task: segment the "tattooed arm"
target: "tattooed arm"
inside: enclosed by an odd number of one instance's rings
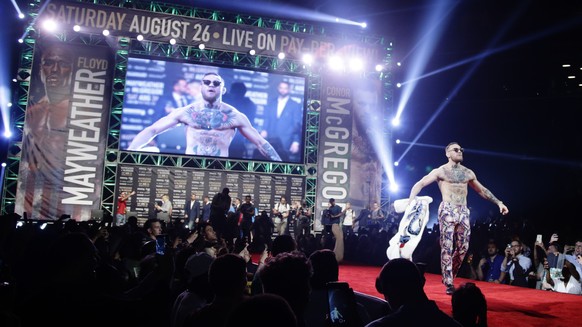
[[[503,202],[498,199],[485,187],[477,180],[476,176],[472,176],[474,178],[469,181],[469,185],[482,197],[498,205],[501,213],[504,215],[508,213],[508,209],[503,203]]]
[[[409,204],[412,200],[416,199],[415,198],[424,187],[438,180],[440,168],[436,168],[438,169],[433,169],[429,174],[425,175],[422,179],[415,183],[411,190],[409,197]]]
[[[250,123],[247,117],[241,115],[241,126],[238,127],[241,134],[251,142],[256,145],[261,154],[273,161],[283,161],[270,143],[264,139]]]
[[[141,148],[150,142],[154,137],[171,128],[175,126],[179,123],[179,118],[182,111],[178,109],[160,119],[150,126],[144,129],[136,135],[130,144],[127,150],[137,150]]]

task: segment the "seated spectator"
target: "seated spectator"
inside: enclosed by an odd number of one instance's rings
[[[209,268],[214,258],[206,253],[202,252],[193,254],[187,260],[184,268],[187,281],[187,289],[178,295],[174,303],[171,314],[171,327],[179,327],[183,326],[184,321],[187,315],[211,302],[214,295],[211,289],[208,279],[208,274]]]
[[[265,262],[275,257],[280,253],[296,251],[297,249],[297,245],[295,239],[291,235],[287,234],[279,235],[272,241],[271,256],[269,257],[265,257],[266,252],[264,251],[258,268],[251,285],[251,294],[259,294],[263,292],[262,282],[261,281],[259,272],[262,268]]]
[[[567,258],[564,262],[563,267],[561,271],[561,276],[554,277],[550,272],[549,264],[546,259],[544,263],[544,267],[546,271],[545,278],[547,283],[551,285],[554,291],[558,292],[578,295],[582,294],[582,289],[580,281],[580,276],[577,271],[574,265],[570,260],[572,258]]]
[[[366,325],[368,327],[399,326],[460,326],[462,325],[439,309],[434,301],[428,299],[424,291],[424,287],[425,279],[415,264],[407,259],[397,258],[390,261],[384,265],[376,281],[376,289],[385,297],[393,311],[393,312]]]
[[[521,241],[517,240],[513,240],[510,247],[505,249],[505,257],[502,263],[502,270],[509,274],[510,280],[510,285],[525,287],[528,287],[528,276],[529,272],[532,267],[532,262],[530,258],[522,254],[522,245]]]
[[[501,268],[504,257],[498,253],[498,249],[494,240],[490,240],[487,245],[487,252],[486,256],[481,259],[478,264],[476,271],[477,279],[483,281],[498,283],[502,283],[505,277],[505,272],[502,271]]]
[[[459,322],[465,327],[470,327],[487,326],[487,305],[485,297],[479,288],[473,283],[467,283],[461,285],[453,292],[451,302],[452,300],[452,310],[453,318]]]
[[[215,295],[213,301],[186,317],[184,326],[201,327],[207,326],[212,327],[224,326],[229,315],[234,309],[239,304],[247,298],[246,289],[247,280],[246,269],[246,263],[239,255],[228,253],[214,259],[209,269],[209,283]]]
[[[578,274],[582,276],[582,238],[576,240],[575,245],[573,248],[573,252],[566,252],[565,250],[565,256],[570,259],[568,260],[572,263],[573,263],[578,273]]]
[[[236,307],[227,320],[226,327],[238,327],[242,326],[263,327],[270,327],[275,325],[278,327],[297,327],[297,320],[293,311],[285,299],[278,295],[265,293],[256,295],[249,298]]]
[[[258,273],[262,282],[264,293],[269,293],[278,295],[284,298],[289,304],[297,318],[298,326],[306,326],[305,317],[305,312],[310,296],[310,281],[312,269],[310,263],[303,253],[298,251],[280,253],[280,254],[266,261],[264,266],[260,269]]]

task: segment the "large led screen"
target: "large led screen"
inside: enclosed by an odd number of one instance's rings
[[[305,77],[301,76],[248,70],[228,67],[222,67],[156,59],[131,57],[128,61],[120,136],[120,150],[146,152],[267,161],[278,161],[292,163],[302,163],[304,150],[305,98]]]

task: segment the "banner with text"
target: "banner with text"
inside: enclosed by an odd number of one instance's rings
[[[91,210],[100,208],[100,199],[103,181],[103,160],[106,146],[109,120],[114,57],[109,47],[72,44],[39,40],[36,44],[29,93],[29,101],[26,111],[15,210],[19,214],[27,213],[29,218],[38,219],[56,219],[66,214],[77,220],[86,220],[90,218]]]
[[[225,187],[229,187],[231,199],[239,198],[244,202],[244,196],[250,195],[255,206],[261,211],[266,210],[269,214],[282,195],[290,203],[304,199],[305,177],[297,176],[214,170],[167,167],[153,167],[119,164],[117,172],[117,193],[135,191],[136,195],[130,198],[128,205],[128,211],[137,213],[138,220],[142,222],[149,218],[155,218],[154,203],[159,202],[163,194],[168,194],[173,205],[172,218],[184,218],[184,207],[191,194],[196,194],[198,200],[202,203],[204,196],[208,196],[210,200]]]
[[[341,38],[331,38],[303,33],[284,31],[253,26],[182,16],[116,7],[102,6],[86,3],[59,1],[51,1],[40,16],[41,21],[45,19],[54,19],[59,26],[68,26],[72,29],[76,25],[80,26],[81,30],[100,34],[106,28],[112,35],[121,36],[136,37],[141,34],[146,41],[168,42],[173,38],[177,44],[195,45],[204,44],[206,48],[245,53],[252,49],[259,55],[277,56],[280,52],[284,52],[290,58],[298,59],[305,53],[309,53],[317,57],[326,58],[333,55],[344,55],[374,62],[382,59],[379,45],[367,44],[358,40],[352,40]]]
[[[377,155],[383,151],[378,145],[383,143],[379,140],[383,138],[383,105],[381,84],[379,80],[353,77],[347,78],[342,75],[328,74],[322,77],[317,177],[316,230],[323,228],[321,221],[321,213],[328,208],[329,199],[334,198],[337,205],[344,207],[346,202],[350,202],[354,210],[358,213],[367,207],[380,200],[382,177],[383,170]]]

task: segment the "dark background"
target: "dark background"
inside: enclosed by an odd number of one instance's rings
[[[578,1],[445,1],[299,0],[292,5],[318,12],[369,23],[366,32],[383,36],[394,42],[394,61],[403,61],[403,65],[395,71],[395,80],[403,79],[412,64],[411,59],[424,42],[426,16],[436,10],[437,4],[446,3],[451,10],[441,20],[442,33],[431,53],[424,73],[431,72],[483,53],[492,48],[500,50],[483,57],[475,69],[476,61],[471,61],[420,80],[402,116],[402,125],[393,130],[393,138],[411,142],[441,107],[440,112],[419,139],[419,143],[434,145],[439,148],[413,146],[394,171],[401,190],[390,197],[395,198],[407,197],[412,184],[430,170],[446,162],[443,147],[451,141],[458,141],[466,150],[464,164],[475,171],[479,180],[509,206],[510,213],[505,219],[549,236],[552,231],[560,232],[565,242],[581,236],[582,219],[576,210],[582,199],[582,133],[579,127],[582,115],[582,48],[579,44],[582,34],[582,3]],[[287,6],[283,11],[277,9],[286,1],[195,1],[196,6],[281,18],[285,17],[292,21],[303,19]],[[27,25],[15,19],[16,14],[9,1],[2,1],[1,29],[3,44],[14,55],[10,68],[16,71],[19,45],[16,41]],[[470,190],[469,202],[474,220],[498,219],[496,206],[482,199]],[[423,193],[441,201],[436,184],[428,187]],[[394,145],[393,154],[396,160],[405,149],[406,145]],[[394,94],[394,106],[398,103],[400,92],[398,88]],[[184,0],[165,1],[188,4],[195,2]],[[565,63],[573,65],[569,70],[561,67]],[[25,11],[25,1],[17,1]],[[575,75],[576,79],[568,79],[567,75]]]

